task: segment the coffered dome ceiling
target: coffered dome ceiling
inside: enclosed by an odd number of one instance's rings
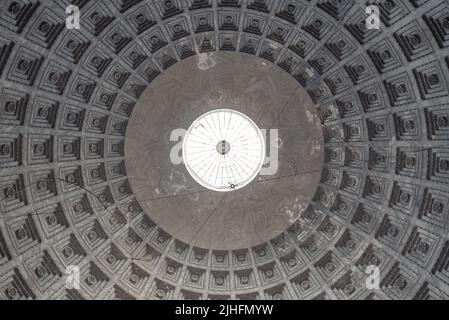
[[[448,231],[449,197],[449,4],[443,0],[182,0],[2,0],[0,6],[0,299],[445,299],[449,298],[449,248]],[[178,141],[171,139],[174,132],[188,129],[195,119],[214,109],[232,109],[246,114],[261,130],[279,129],[279,167],[274,175],[261,175],[242,190],[224,193],[204,189],[190,177],[183,163],[174,163],[171,155]],[[367,30],[365,8],[372,3],[380,8],[381,30]],[[72,4],[81,8],[81,30],[66,29],[66,7]],[[366,268],[373,265],[380,268],[380,289],[371,291],[366,285]],[[80,289],[68,289],[66,270],[74,266],[80,267]]]

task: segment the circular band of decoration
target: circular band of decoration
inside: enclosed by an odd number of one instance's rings
[[[207,113],[195,120],[186,133],[183,144],[183,157],[184,163],[189,173],[197,183],[208,189],[220,192],[226,192],[238,190],[250,184],[257,176],[262,168],[265,158],[265,140],[258,126],[247,116],[234,110],[226,109],[218,109]]]

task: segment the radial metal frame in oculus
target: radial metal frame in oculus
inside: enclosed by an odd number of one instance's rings
[[[238,190],[250,184],[259,174],[264,164],[266,150],[265,141],[262,133],[254,121],[247,116],[237,111],[229,109],[217,109],[200,116],[189,128],[183,141],[183,157],[184,163],[190,175],[202,186],[213,191],[226,192]]]

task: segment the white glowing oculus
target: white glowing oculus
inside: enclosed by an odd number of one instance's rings
[[[225,192],[241,189],[253,181],[257,176],[262,168],[265,157],[265,140],[257,125],[247,116],[237,111],[225,109],[219,109],[207,113],[198,118],[187,131],[183,144],[183,157],[184,163],[190,175],[201,185],[211,190]]]

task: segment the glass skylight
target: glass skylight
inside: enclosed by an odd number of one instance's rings
[[[247,116],[237,111],[226,109],[219,109],[204,114],[195,121],[188,130],[183,143],[183,158],[185,166],[192,177],[201,185],[211,190],[222,192],[234,191],[243,188],[256,178],[262,168],[265,157],[265,141],[257,125]]]

